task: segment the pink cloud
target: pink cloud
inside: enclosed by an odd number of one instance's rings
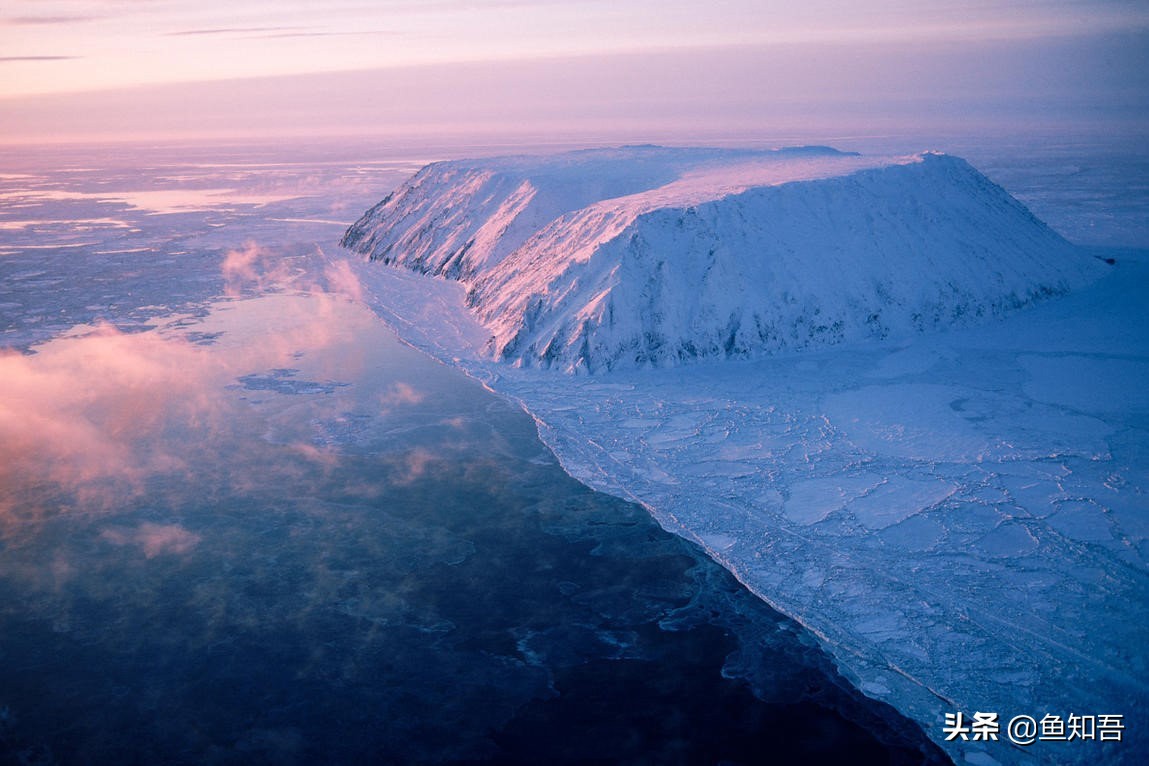
[[[187,479],[195,455],[227,431],[243,402],[227,387],[244,374],[297,365],[300,354],[351,343],[376,317],[336,294],[311,291],[307,295],[277,294],[260,301],[230,301],[225,314],[204,318],[203,329],[218,329],[243,342],[198,346],[182,337],[158,332],[124,333],[109,325],[78,327],[27,355],[0,349],[0,535],[26,528],[66,507],[95,513],[122,507],[125,500],[140,496],[156,474]],[[225,257],[223,269],[232,280],[263,280],[283,267],[262,268],[271,256],[259,245],[251,244]],[[330,377],[344,375],[360,361],[354,352],[308,358],[331,365]],[[411,385],[399,384],[384,395],[391,406],[416,403],[423,398]],[[358,284],[345,264],[329,270],[329,283],[340,285],[346,295]],[[295,450],[313,464],[328,465],[334,456],[305,444]],[[39,504],[36,499],[58,489],[71,493],[67,507],[55,500]]]
[[[380,396],[379,401],[385,411],[397,406],[419,404],[425,399],[425,395],[409,384],[402,382],[397,382]]]
[[[165,339],[153,333],[125,334],[104,324],[85,336],[69,337],[38,347],[36,355],[0,354],[0,512],[11,515],[23,489],[49,481],[78,491],[85,502],[97,504],[140,491],[143,478],[151,473],[181,470],[183,463],[177,442],[157,438],[170,429],[211,428],[223,414],[222,383],[228,379],[226,368],[203,349],[178,339]]]
[[[150,559],[163,554],[185,554],[197,546],[203,538],[177,524],[159,524],[144,522],[134,529],[110,528],[103,531],[100,538],[118,546],[137,546],[142,550],[146,558]]]
[[[425,477],[432,468],[441,462],[442,458],[422,447],[408,451],[400,456],[389,458],[387,462],[396,470],[396,475],[391,478],[392,483],[402,486],[411,484]]]
[[[245,289],[260,292],[273,288],[290,286],[294,282],[298,275],[292,271],[281,254],[277,254],[253,241],[249,241],[240,249],[232,249],[225,255],[221,265],[221,273],[225,282],[225,294],[230,297],[239,297]]]
[[[349,263],[343,259],[329,264],[325,270],[325,275],[328,292],[340,294],[356,302],[362,302],[364,295],[363,288],[358,277],[353,271]]]

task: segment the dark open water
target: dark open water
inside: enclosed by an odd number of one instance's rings
[[[157,320],[158,329],[134,334],[84,329],[7,361],[8,387],[21,380],[24,410],[5,414],[32,431],[6,470],[0,555],[0,752],[4,763],[582,763],[921,762],[924,738],[896,714],[853,693],[803,630],[757,601],[691,545],[660,530],[641,508],[592,492],[566,476],[537,438],[532,420],[466,379],[402,346],[362,306],[327,294],[283,294],[226,302],[202,318]]]

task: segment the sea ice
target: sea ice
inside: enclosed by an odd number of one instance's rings
[[[525,407],[567,471],[592,487],[643,503],[665,528],[697,542],[759,596],[813,630],[856,685],[914,718],[959,762],[1037,763],[1140,762],[1149,748],[1149,473],[1144,388],[1149,356],[1142,297],[1149,291],[1149,257],[1127,251],[1098,273],[1094,258],[1069,280],[1078,291],[1002,319],[941,331],[882,343],[869,340],[833,348],[667,368],[620,366],[588,377],[492,360],[490,339],[508,329],[474,301],[473,286],[366,263],[356,265],[368,299],[409,343],[462,370]],[[1003,725],[1015,716],[1123,714],[1125,742],[1037,743],[1027,749],[999,741],[944,741],[945,714],[995,711]],[[1005,270],[1011,257],[969,228],[972,203],[950,188],[927,214]],[[956,187],[977,196],[986,190],[961,169]],[[964,213],[943,222],[951,204]],[[1042,283],[1040,257],[1030,275]],[[1082,275],[1104,275],[1088,287]],[[810,265],[802,280],[821,273]]]

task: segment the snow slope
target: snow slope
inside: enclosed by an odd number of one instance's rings
[[[468,304],[491,333],[487,351],[517,365],[586,370],[668,365],[703,357],[750,357],[867,339],[883,339],[982,320],[1085,283],[1101,269],[1033,216],[1018,202],[960,159],[935,154],[869,158],[817,146],[765,152],[634,147],[429,165],[349,229],[343,244],[378,260],[462,281],[469,287]]]

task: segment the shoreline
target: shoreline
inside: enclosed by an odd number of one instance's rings
[[[718,495],[706,498],[706,479],[696,476],[685,500],[674,497],[689,476],[675,477],[673,467],[685,464],[664,458],[633,430],[657,440],[658,421],[690,416],[690,407],[672,408],[673,392],[656,383],[667,371],[571,377],[552,372],[512,368],[477,358],[482,331],[461,308],[462,286],[364,262],[355,267],[370,296],[368,303],[404,342],[460,370],[500,396],[511,399],[534,419],[539,435],[569,475],[592,488],[642,505],[664,529],[696,543],[757,597],[813,632],[851,683],[868,696],[889,703],[917,722],[952,758],[989,758],[998,763],[1027,763],[1031,757],[1087,761],[1098,754],[1086,747],[1031,752],[1007,743],[944,742],[940,734],[945,713],[1000,708],[1004,718],[1072,706],[1119,707],[1126,712],[1127,743],[1104,755],[1135,760],[1140,747],[1137,717],[1149,692],[1113,653],[1096,657],[1068,647],[1074,621],[1105,624],[1104,644],[1137,643],[1137,618],[1104,605],[1118,596],[1131,610],[1145,609],[1149,579],[1099,551],[1088,552],[1076,563],[1059,559],[1048,549],[1027,549],[1011,536],[999,544],[991,537],[995,529],[1012,527],[995,520],[988,528],[952,532],[951,546],[973,534],[1000,547],[983,555],[984,566],[965,573],[979,584],[945,603],[937,591],[949,576],[917,572],[917,581],[897,564],[883,566],[850,537],[802,538],[830,524],[882,543],[903,522],[941,515],[963,496],[951,466],[967,465],[980,472],[995,464],[1005,472],[1039,461],[1048,444],[1035,441],[1009,452],[1001,443],[986,453],[971,441],[977,433],[959,429],[957,447],[926,441],[943,450],[937,479],[925,477],[888,444],[870,444],[871,449],[893,450],[879,466],[870,459],[857,470],[830,445],[819,459],[832,463],[845,459],[846,473],[890,475],[897,479],[889,503],[916,502],[924,506],[902,517],[884,518],[885,508],[870,507],[871,516],[860,520],[839,509],[788,511],[788,500],[768,499],[760,505],[776,505],[769,520],[738,518],[757,506],[744,495],[747,485],[763,486],[762,471],[739,475],[736,459],[719,463],[709,485]],[[821,406],[827,398],[848,396],[848,388],[809,398],[801,379],[832,371],[840,381],[886,365],[886,378],[869,379],[901,398],[912,384],[928,394],[948,395],[969,382],[927,381],[939,361],[914,357],[939,335],[893,347],[845,348],[775,360],[736,362],[748,377],[767,369],[780,376],[782,363],[811,367],[804,376],[785,377],[791,417],[804,402]],[[1125,579],[1112,595],[1083,593],[1071,606],[1076,618],[1050,614],[1044,627],[1022,614],[993,615],[988,606],[1004,594],[984,590],[1013,557],[1046,568],[1048,576],[1068,583],[1088,560]],[[1019,324],[1035,324],[1066,311],[1075,320],[1074,302],[1110,302],[1118,279],[1104,278],[1092,286],[999,323],[942,334],[945,348],[991,356],[994,339]],[[715,394],[708,386],[719,386],[716,364],[710,370],[674,368],[694,382],[680,400],[712,395],[732,408],[752,407],[749,422],[733,415],[721,425],[688,434],[661,435],[675,443],[684,436],[726,444],[729,432],[718,440],[720,427],[751,432],[754,419],[769,421],[753,401],[738,401],[736,384]],[[1053,440],[1077,472],[1106,459],[1104,441],[1113,431],[1097,432],[1079,445],[1078,434],[1094,426],[1077,415],[1058,421],[1050,409],[1042,440]],[[977,645],[987,671],[966,678],[954,671]],[[865,563],[882,577],[881,585],[851,583],[847,574]],[[749,452],[739,456],[744,464],[762,460],[764,452],[740,434],[734,440]],[[1010,434],[1021,428],[1005,399],[994,400]],[[846,606],[817,606],[817,593],[836,589]],[[1065,692],[1059,682],[1064,675],[1078,677],[1089,692]],[[591,409],[637,413],[631,424]],[[781,430],[773,446],[812,432]],[[1130,264],[1126,251],[1123,263],[1145,280],[1144,260]],[[792,484],[808,494],[821,488],[815,479]],[[1017,636],[1029,636],[1031,656],[1020,656]],[[829,541],[845,541],[854,547],[845,553],[826,547]],[[833,561],[845,555],[856,559],[844,569],[833,570]],[[820,568],[824,579],[810,587],[801,581]],[[751,546],[762,534],[772,537],[759,551]],[[976,607],[973,620],[956,616]],[[915,563],[931,559],[908,551]],[[778,566],[789,567],[786,575],[769,571]],[[1031,355],[1018,350],[1015,357],[1025,362]],[[1083,476],[1086,487],[1098,480]],[[644,385],[655,389],[643,396]]]

